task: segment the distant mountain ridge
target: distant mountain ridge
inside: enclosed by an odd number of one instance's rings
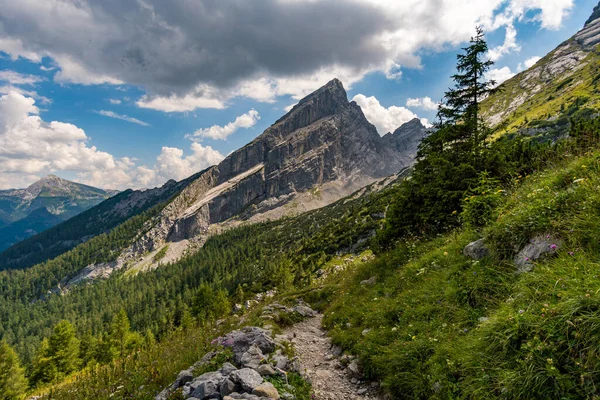
[[[22,189],[0,190],[0,250],[4,249],[15,243],[41,232],[96,205],[117,193],[119,191],[101,189],[69,181],[53,175],[49,175]]]

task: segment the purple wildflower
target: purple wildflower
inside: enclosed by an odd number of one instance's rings
[[[550,247],[552,250],[555,250],[559,247],[555,244],[551,244]]]

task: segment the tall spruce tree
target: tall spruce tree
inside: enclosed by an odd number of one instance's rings
[[[0,339],[0,400],[11,400],[19,398],[26,388],[27,382],[24,375],[24,371],[21,367],[16,353],[7,343]]]
[[[388,225],[383,242],[391,238],[410,234],[435,233],[458,224],[462,200],[466,191],[476,182],[479,173],[490,168],[486,143],[489,131],[480,115],[480,102],[496,90],[494,81],[486,79],[486,73],[494,63],[485,59],[488,48],[482,28],[476,27],[476,34],[462,53],[457,55],[457,73],[452,76],[455,85],[448,89],[439,108],[435,131],[422,141],[418,152],[417,161],[411,180],[405,181],[404,186],[390,208],[388,215]]]

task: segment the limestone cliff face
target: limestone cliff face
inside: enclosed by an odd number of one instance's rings
[[[418,120],[382,139],[374,126],[368,122],[359,106],[349,101],[341,82],[337,78],[302,100],[290,111],[249,144],[231,154],[218,165],[205,170],[168,205],[157,218],[149,222],[145,231],[134,244],[122,254],[118,266],[139,262],[146,253],[159,250],[166,243],[177,243],[206,235],[211,225],[221,223],[233,217],[246,219],[289,202],[298,194],[334,182],[337,186],[334,200],[351,193],[368,183],[395,173],[413,162],[416,146],[423,136],[425,130]]]

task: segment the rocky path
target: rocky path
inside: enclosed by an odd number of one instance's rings
[[[374,393],[378,390],[368,382],[363,382],[353,375],[349,368],[345,368],[332,352],[332,344],[325,331],[321,329],[322,323],[322,314],[287,328],[285,333],[288,337],[292,337],[295,348],[305,374],[311,381],[316,400],[362,399],[373,400],[381,399]]]

